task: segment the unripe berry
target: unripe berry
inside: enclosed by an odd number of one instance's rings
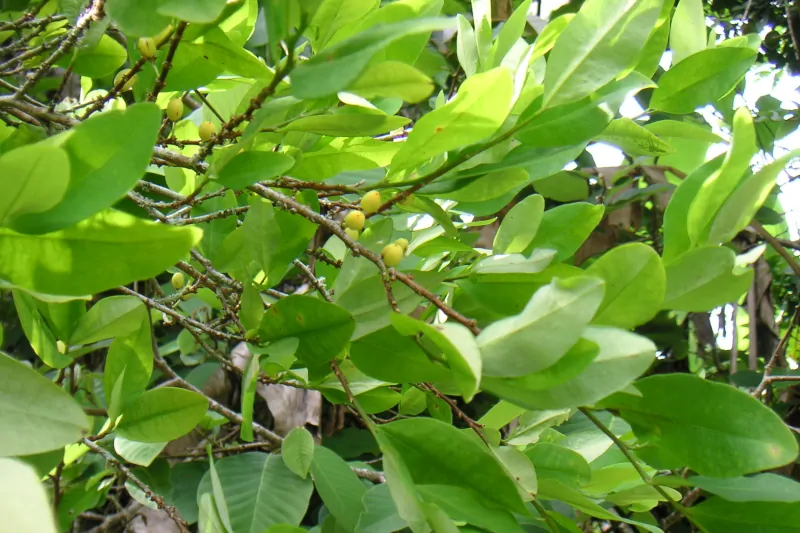
[[[184,287],[185,283],[185,275],[181,272],[177,272],[173,274],[171,280],[171,284],[175,290],[180,290]]]
[[[399,245],[402,248],[404,253],[405,253],[407,249],[409,244],[408,240],[404,238],[400,238],[395,241],[395,244]]]
[[[151,59],[155,57],[157,50],[156,42],[153,38],[149,37],[143,37],[138,40],[137,46],[139,51],[143,57],[147,59]]]
[[[350,210],[347,214],[344,219],[344,223],[345,227],[354,230],[359,231],[363,229],[365,224],[365,215],[360,211],[354,210]]]
[[[57,351],[62,354],[66,354],[67,352],[67,347],[66,345],[63,341],[59,340],[56,342]]]
[[[207,121],[202,123],[199,127],[199,136],[201,140],[205,141],[209,141],[213,136],[215,132],[215,128],[212,122]]]
[[[359,231],[348,228],[345,228],[345,232],[350,238],[357,241],[360,235]]]
[[[392,267],[396,266],[400,263],[403,258],[404,253],[402,248],[399,244],[393,243],[384,247],[381,254],[384,264],[388,267]]]
[[[179,98],[175,98],[170,100],[167,106],[167,116],[170,121],[176,122],[182,118],[183,112],[183,101]]]
[[[381,204],[381,197],[379,191],[370,191],[363,196],[360,203],[364,213],[370,214],[371,213],[377,212],[377,211]]]
[[[121,84],[123,79],[130,71],[130,69],[123,69],[117,73],[114,79],[114,86],[116,87]],[[120,92],[128,91],[132,88],[136,80],[136,76],[134,75],[121,87]]]

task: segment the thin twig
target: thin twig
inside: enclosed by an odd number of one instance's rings
[[[177,26],[175,31],[170,40],[170,45],[168,49],[158,77],[151,91],[147,97],[147,101],[155,101],[158,95],[166,86],[166,80],[169,72],[172,66],[172,61],[183,34],[188,24],[182,20]]]
[[[785,249],[783,245],[762,226],[757,220],[753,219],[750,224],[763,239],[783,258],[784,258],[796,275],[800,277],[800,264],[796,258]]]
[[[795,311],[788,325],[786,332],[773,352],[764,369],[764,373],[761,381],[752,394],[754,397],[759,398],[768,385],[774,381],[795,381],[800,380],[800,376],[772,376],[772,373],[785,350],[793,330],[797,325],[800,318],[800,306],[798,306]]]

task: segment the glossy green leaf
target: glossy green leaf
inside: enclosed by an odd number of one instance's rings
[[[470,77],[462,84],[455,98],[446,104],[427,114],[416,122],[412,131],[400,150],[392,160],[392,171],[394,172],[411,167],[442,153],[477,142],[490,136],[498,130],[508,115],[512,94],[512,79],[508,70],[502,67]]]
[[[135,104],[123,111],[111,111],[96,115],[75,127],[67,137],[62,146],[69,157],[70,179],[69,186],[60,202],[47,211],[28,214],[15,220],[13,226],[15,230],[25,233],[46,233],[70,226],[113,205],[131,189],[142,176],[152,156],[152,150],[161,121],[161,112],[156,105],[149,103]]]
[[[509,511],[499,509],[486,503],[485,498],[477,496],[474,492],[455,485],[426,484],[419,487],[420,493],[426,502],[430,502],[436,505],[446,513],[452,520],[472,524],[484,530],[496,533],[520,533],[524,531]]]
[[[582,338],[599,347],[599,352],[595,356],[588,346],[581,351],[569,352],[555,366],[540,373],[516,378],[492,378],[485,376],[482,383],[485,390],[512,403],[531,409],[556,409],[593,404],[610,394],[626,387],[649,368],[655,359],[656,347],[649,339],[629,332],[608,327],[588,327],[582,333]],[[565,381],[562,376],[574,375]],[[563,370],[557,368],[562,365],[566,366]]]
[[[690,205],[687,217],[687,232],[692,243],[696,245],[705,244],[712,224],[716,215],[726,200],[742,181],[744,175],[749,169],[750,161],[757,150],[756,138],[753,120],[749,110],[745,107],[741,107],[736,112],[734,118],[733,141],[719,171],[712,174],[703,182]]]
[[[659,257],[653,249],[641,243],[631,243],[611,249],[587,269],[587,274],[605,280],[605,291],[603,299],[593,323],[615,326],[626,329],[646,323],[656,315],[661,308],[664,301],[666,286],[666,273]]]
[[[563,280],[557,279],[535,293],[525,308],[519,315],[500,320],[485,328],[477,338],[483,360],[485,376],[512,377],[521,376],[544,369],[557,362],[578,339],[583,329],[593,317],[603,298],[604,283],[596,278],[576,277]]]
[[[776,160],[764,167],[755,174],[744,179],[725,201],[716,214],[711,225],[707,239],[708,244],[722,244],[730,241],[750,223],[776,186],[776,179],[790,161],[797,156],[798,152],[793,152]]]
[[[690,516],[698,523],[709,531],[725,531],[731,533],[749,533],[755,531],[766,533],[787,533],[797,531],[800,518],[800,508],[796,504],[788,503],[770,502],[766,503],[760,502],[729,502],[719,498],[710,498],[691,508]]]
[[[430,527],[426,519],[421,496],[416,487],[410,470],[406,465],[395,442],[384,431],[376,431],[375,438],[383,455],[383,465],[386,481],[399,516],[403,520],[407,522],[412,531],[430,533]]]
[[[525,252],[527,254],[536,249],[549,249],[557,251],[553,262],[560,262],[572,256],[589,236],[603,217],[604,209],[603,205],[594,205],[582,202],[559,206],[545,211],[545,212],[534,239]]]
[[[543,179],[536,180],[533,186],[537,193],[548,199],[561,203],[569,203],[586,200],[589,196],[589,181],[585,175],[578,171],[562,171]]]
[[[624,0],[588,0],[559,36],[550,55],[547,72],[544,81],[544,105],[549,107],[578,100],[590,94],[634,66],[642,48],[656,23],[661,7],[660,0],[642,0],[634,3]]]
[[[800,483],[791,478],[771,473],[763,473],[748,477],[720,478],[701,476],[693,476],[687,479],[688,483],[694,486],[733,502],[800,502]]]
[[[159,456],[166,446],[168,442],[149,443],[145,443],[133,441],[117,435],[114,440],[114,451],[121,457],[130,463],[147,467]]]
[[[117,433],[121,436],[130,440],[153,443],[164,442],[178,438],[190,432],[202,419],[208,408],[208,401],[204,396],[189,390],[167,387],[161,387],[148,391],[123,408],[123,417],[117,428]]]
[[[557,39],[567,26],[570,21],[575,17],[576,13],[564,13],[548,22],[544,29],[540,32],[534,43],[534,49],[531,61],[546,54],[551,51]]]
[[[297,427],[292,430],[285,438],[281,447],[281,453],[285,464],[288,469],[304,479],[308,474],[311,467],[314,454],[314,441],[313,437],[305,428]]]
[[[672,64],[677,64],[685,58],[706,48],[708,30],[702,2],[701,0],[680,0],[673,15],[670,33],[670,48],[672,52]]]
[[[501,66],[503,60],[517,42],[523,35],[527,22],[527,15],[529,11],[532,0],[523,0],[516,8],[509,18],[505,21],[492,46],[489,56],[491,60],[489,62],[489,67]]]
[[[109,35],[103,35],[95,45],[88,48],[79,48],[76,52],[71,64],[63,59],[59,64],[67,63],[75,73],[85,77],[98,78],[112,74],[124,64],[128,57],[127,50]]]
[[[15,290],[13,294],[14,304],[21,327],[33,351],[44,363],[53,368],[63,368],[73,363],[73,358],[60,352],[58,348],[58,339],[37,306],[36,301],[32,296],[23,291]]]
[[[363,497],[366,492],[366,488],[357,477],[344,460],[339,457],[335,452],[323,447],[317,447],[313,453],[313,460],[311,464],[311,475],[316,489],[319,493],[326,507],[346,531],[354,531],[359,517],[364,511]]]
[[[139,324],[137,329],[130,335],[116,337],[109,348],[106,359],[103,377],[104,389],[107,397],[112,397],[115,387],[119,387],[118,393],[120,401],[125,403],[145,390],[153,370],[153,347],[150,322],[145,317]],[[118,379],[122,379],[122,383],[117,383]]]
[[[267,151],[246,151],[234,157],[218,172],[218,180],[224,186],[235,190],[245,188],[257,182],[281,176],[295,164],[294,159],[282,153]]]
[[[569,448],[557,444],[541,442],[529,447],[524,452],[536,466],[539,478],[544,480],[551,479],[559,481],[568,486],[576,487],[584,485],[589,482],[592,476],[590,466],[584,457]]]
[[[33,468],[21,461],[9,458],[0,458],[0,498],[3,503],[4,514],[3,519],[4,523],[3,528],[9,531],[27,531],[41,533],[56,533],[57,529],[52,514],[52,506],[44,486]]]
[[[385,61],[368,67],[358,79],[347,88],[347,92],[351,92],[365,98],[386,97],[396,97],[410,103],[415,103],[424,100],[433,92],[434,86],[433,81],[414,67],[398,61]]]
[[[308,32],[317,51],[325,47],[338,31],[342,30],[347,31],[347,27],[361,20],[369,13],[379,6],[378,0],[355,0],[346,2],[341,0],[323,0],[317,8],[313,18],[310,22]]]
[[[69,340],[70,344],[89,344],[105,339],[118,336],[126,336],[136,332],[147,319],[147,310],[139,298],[132,296],[110,296],[100,300],[94,304],[78,323]]]
[[[296,355],[297,359],[306,364],[317,367],[324,366],[341,352],[348,342],[355,328],[355,322],[351,314],[342,307],[308,296],[292,296],[283,299],[272,305],[263,318],[260,330],[261,340],[274,341],[289,337],[296,337],[300,341]]]
[[[441,358],[453,372],[453,377],[465,401],[469,402],[478,391],[479,387],[482,366],[481,355],[474,335],[464,326],[460,324],[447,322],[443,324],[431,325],[401,314],[394,313],[390,316],[392,324],[397,331],[404,335],[416,338],[418,342],[425,344],[432,343],[441,351]],[[426,347],[429,352],[431,347]]]
[[[713,143],[722,142],[722,138],[712,132],[710,128],[702,126],[693,122],[684,122],[666,119],[646,124],[644,128],[656,135],[667,140],[671,140],[676,138]]]
[[[254,441],[253,426],[253,418],[255,397],[258,384],[258,377],[261,369],[259,364],[260,354],[256,353],[251,355],[246,365],[242,378],[241,407],[242,420],[240,432],[240,436],[243,441],[250,442]]]
[[[472,491],[478,496],[500,508],[519,512],[524,508],[514,482],[497,459],[479,440],[465,434],[450,425],[432,419],[416,418],[396,421],[379,426],[379,434],[393,444],[415,483],[421,485],[438,484],[453,485]],[[485,487],[493,487],[488,493]]]
[[[511,254],[520,253],[528,248],[535,236],[544,214],[544,198],[539,195],[533,195],[525,198],[515,205],[506,215],[501,223],[494,240],[493,247],[493,252],[497,254]]]
[[[25,365],[0,352],[0,373],[3,377],[3,386],[0,392],[0,457],[33,454],[61,448],[76,441],[85,435],[89,429],[89,422],[80,405],[63,390]]]
[[[621,416],[630,423],[643,446],[636,452],[655,468],[677,468],[687,466],[701,475],[720,477],[730,477],[775,468],[795,460],[798,453],[798,444],[792,433],[773,411],[748,394],[729,385],[711,382],[690,374],[668,374],[648,377],[635,383],[640,396],[620,392],[602,402],[603,406],[618,410]]]
[[[161,0],[157,11],[159,15],[178,18],[178,19],[193,23],[206,23],[213,22],[222,12],[226,4],[226,0]]]
[[[475,33],[470,23],[464,15],[458,14],[457,19],[458,30],[457,34],[456,49],[459,64],[468,77],[476,74],[480,65],[480,61],[477,43],[475,37]]]
[[[402,127],[409,123],[409,119],[397,116],[389,116],[379,111],[369,110],[355,110],[342,108],[340,112],[331,114],[299,118],[281,129],[281,131],[300,131],[332,136],[349,137],[362,137],[387,133]]]
[[[375,485],[375,486],[367,490],[363,498],[364,508],[364,512],[360,515],[358,523],[355,529],[356,533],[380,533],[400,530],[406,526],[406,522],[399,516],[396,506],[392,498],[388,483]]]
[[[343,90],[359,77],[366,67],[373,55],[387,46],[408,35],[421,34],[452,27],[452,22],[448,19],[427,18],[406,21],[393,24],[378,25],[350,38],[329,47],[323,52],[300,64],[292,73],[292,91],[297,98],[320,98]],[[336,0],[335,4],[339,4],[341,0]]]
[[[171,23],[168,17],[158,14],[158,10],[162,2],[161,0],[107,0],[105,8],[107,13],[122,31],[126,34],[139,37],[155,36]]]
[[[548,410],[524,411],[519,418],[519,425],[511,432],[506,440],[506,443],[513,446],[523,446],[537,442],[547,428],[559,425],[569,419],[570,415],[570,409],[558,409],[556,410]],[[501,404],[510,405],[506,402],[501,400]]]
[[[519,129],[515,137],[527,146],[555,147],[582,143],[600,134],[607,126],[613,117],[613,111],[606,106],[600,105],[588,97],[581,100],[541,110],[535,108],[538,102],[534,102],[533,106],[524,112],[520,118],[520,122],[531,120]]]
[[[693,312],[707,311],[729,302],[736,301],[748,290],[754,274],[752,269],[747,268],[742,271],[735,266],[736,257],[732,249],[721,247],[702,247],[684,254],[672,262],[665,265],[666,271],[666,288],[664,308]]]
[[[0,178],[0,226],[12,225],[15,218],[28,213],[40,213],[48,210],[60,202],[67,188],[70,177],[70,169],[68,157],[64,150],[43,144],[33,144],[9,151],[0,156],[0,166],[5,170]]]
[[[362,337],[353,342],[350,348],[350,357],[356,367],[370,377],[387,382],[412,383],[448,380],[450,375],[449,371],[445,366],[431,360],[413,339],[400,334],[393,327],[389,326]]]
[[[319,150],[304,153],[302,159],[298,160],[288,174],[295,178],[313,181],[321,181],[332,177],[345,171],[359,171],[388,166],[392,158],[400,148],[400,143],[390,143],[367,138],[338,138]]]
[[[673,147],[644,128],[627,118],[621,118],[610,121],[610,123],[596,139],[619,147],[622,151],[631,156],[641,156],[645,155],[658,156],[665,155],[674,151]]]
[[[183,257],[201,238],[201,230],[188,227],[168,227],[139,219],[121,212],[107,211],[94,216],[66,229],[42,235],[25,235],[6,229],[0,229],[0,256],[11,259],[0,264],[0,277],[21,288],[48,294],[81,295],[96,293],[137,280],[153,277]]]
[[[728,93],[744,75],[756,59],[756,55],[753,50],[746,48],[719,47],[701,51],[688,57],[663,74],[659,80],[658,87],[654,92],[650,104],[651,108],[673,114],[690,114],[697,108],[720,99]]]
[[[311,480],[298,477],[286,467],[280,455],[254,452],[224,458],[214,462],[220,490],[212,490],[211,474],[206,474],[200,483],[197,492],[198,504],[203,496],[213,494],[214,498],[220,498],[230,514],[230,533],[243,533],[262,532],[276,524],[299,525],[307,510],[313,489]],[[281,490],[273,490],[278,486]]]

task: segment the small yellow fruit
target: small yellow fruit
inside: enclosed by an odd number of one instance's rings
[[[381,197],[379,191],[370,191],[363,196],[360,203],[364,213],[370,214],[371,213],[377,212],[381,204]]]
[[[173,274],[171,280],[171,284],[175,290],[180,290],[184,287],[185,283],[185,275],[181,272],[177,272]]]
[[[199,135],[200,139],[204,141],[208,141],[212,138],[215,133],[215,128],[212,122],[207,121],[200,124],[199,129]]]
[[[147,59],[151,59],[155,57],[157,50],[156,42],[153,38],[149,37],[143,37],[138,40],[137,46],[139,51],[143,57]]]
[[[360,211],[354,210],[350,210],[347,214],[344,219],[344,223],[345,227],[354,230],[359,231],[363,229],[365,224],[365,215]]]
[[[170,121],[176,122],[182,118],[183,112],[183,101],[179,98],[175,98],[170,100],[167,106],[167,116]]]
[[[58,340],[56,344],[57,348],[57,351],[62,354],[66,354],[67,352],[67,348],[66,344],[62,341]]]
[[[345,232],[350,238],[357,241],[360,235],[359,231],[348,228],[345,228]]]
[[[395,244],[399,245],[402,248],[404,253],[405,253],[408,247],[409,243],[408,239],[404,238],[400,238],[395,241]]]
[[[399,244],[393,243],[384,247],[381,253],[382,258],[384,263],[387,267],[392,267],[396,266],[400,263],[403,258],[404,252],[402,247]]]
[[[114,85],[115,87],[119,86],[122,82],[123,78],[130,72],[130,69],[123,69],[117,73],[114,79]],[[134,75],[121,87],[120,92],[128,91],[132,88],[136,80],[136,76]]]

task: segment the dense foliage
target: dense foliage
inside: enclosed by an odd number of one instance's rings
[[[701,0],[586,0],[578,12],[558,14],[536,33],[531,3],[473,0],[469,8],[450,0],[13,0],[0,3],[0,487],[1,531],[293,533],[677,531],[786,533],[800,524],[796,391],[797,260],[778,196],[777,180],[798,153],[779,148],[795,126],[793,114],[771,95],[746,103],[744,79],[767,49],[758,34],[710,34]],[[615,145],[626,157],[620,167],[598,167],[591,154],[601,145]],[[619,111],[635,98],[645,110],[634,117]]]

